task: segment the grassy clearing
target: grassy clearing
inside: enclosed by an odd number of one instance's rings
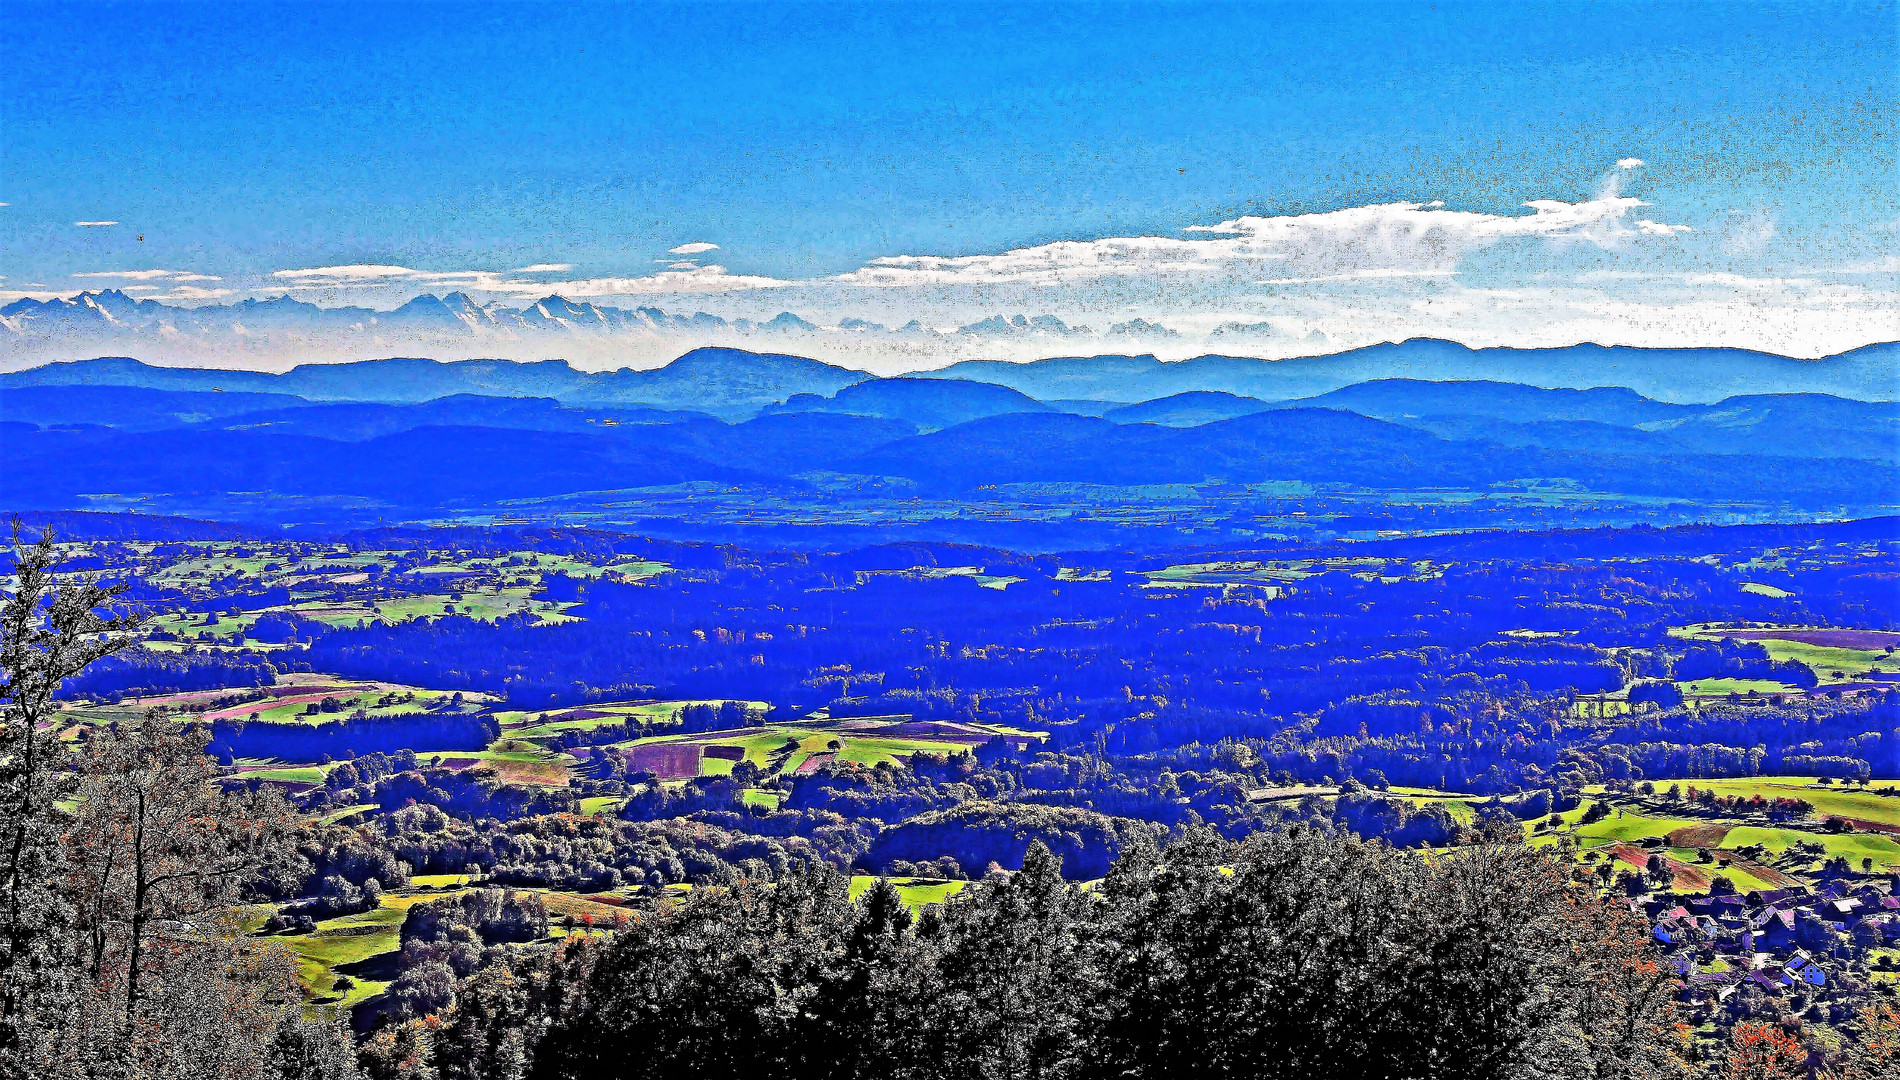
[[[970,884],[966,881],[901,877],[886,878],[892,883],[907,906],[914,912],[920,912],[924,907],[934,903],[941,903],[960,892]],[[860,875],[852,877],[850,885],[850,897],[854,900],[861,898],[879,878]]]
[[[1778,629],[1797,636],[1828,632],[1826,628],[1806,627],[1736,627],[1713,624],[1696,624],[1670,630],[1671,636],[1709,641],[1730,637],[1759,642],[1773,660],[1797,660],[1813,669],[1823,685],[1854,681],[1855,676],[1868,671],[1887,673],[1900,672],[1900,649],[1890,653],[1883,648],[1845,647],[1835,644],[1817,644],[1797,639],[1770,636]]]
[[[1476,821],[1479,805],[1487,800],[1483,797],[1462,793],[1440,791],[1435,789],[1395,786],[1386,789],[1386,794],[1402,797],[1418,806],[1433,805],[1443,807],[1459,824],[1470,824]],[[1527,823],[1527,828],[1535,823]]]
[[[842,747],[838,752],[839,759],[873,766],[880,761],[894,761],[918,752],[941,754],[962,752],[968,749],[967,744],[903,738],[841,736]]]
[[[319,818],[319,822],[323,824],[332,824],[365,812],[375,811],[379,808],[377,804],[371,803],[355,804],[335,809]]]
[[[384,992],[390,982],[369,977],[359,969],[354,975],[342,970],[395,953],[400,947],[400,929],[410,906],[435,899],[469,882],[463,874],[416,875],[409,890],[385,896],[381,906],[371,911],[319,922],[314,933],[279,938],[297,954],[299,975],[315,1004],[349,1009]],[[541,893],[551,916],[556,919],[571,915],[611,923],[617,912],[615,905],[577,894],[527,888],[515,891]],[[246,912],[245,924],[254,930],[269,915],[269,907],[257,907]],[[347,974],[355,985],[342,990],[334,989],[339,976]]]
[[[1885,796],[1877,793],[1882,787],[1899,786],[1890,781],[1874,781],[1865,789],[1840,784],[1820,785],[1814,777],[1761,777],[1757,778],[1656,781],[1659,790],[1673,783],[1715,792],[1719,796],[1749,799],[1758,796],[1771,801],[1777,798],[1798,798],[1811,802],[1818,817],[1834,816],[1900,827],[1900,796]]]
[[[294,784],[322,784],[327,774],[327,767],[316,765],[289,766],[253,768],[240,768],[232,775],[245,779],[254,779]]]
[[[1800,688],[1772,680],[1728,678],[1716,678],[1679,682],[1675,684],[1685,696],[1697,698],[1725,698],[1731,695],[1783,695],[1804,693]]]
[[[1707,824],[1706,820],[1646,816],[1641,814],[1613,811],[1609,817],[1587,825],[1576,825],[1570,832],[1582,843],[1598,843],[1602,844],[1625,843],[1650,838],[1662,838],[1679,829]],[[1580,820],[1582,808],[1565,813],[1566,825]]]
[[[372,911],[319,922],[315,933],[283,937],[282,941],[297,953],[299,976],[317,1004],[351,1008],[385,991],[389,983],[357,975],[350,976],[355,985],[339,992],[334,987],[342,969],[400,949],[399,931],[409,906],[431,898],[426,894],[386,895],[382,906]]]
[[[568,786],[571,768],[578,762],[571,755],[544,750],[533,744],[504,739],[481,751],[440,751],[418,754],[418,762],[429,766],[461,769],[486,766],[494,769],[504,782],[556,787]]]
[[[637,747],[688,744],[708,748],[733,748],[742,752],[742,759],[701,754],[697,774],[701,776],[729,775],[739,759],[748,761],[766,773],[794,773],[816,755],[831,754],[838,760],[873,766],[882,761],[897,762],[919,752],[945,754],[968,751],[973,743],[926,735],[904,736],[862,731],[867,720],[900,718],[819,719],[720,732],[668,734],[609,744],[613,748],[624,750]],[[1041,735],[984,727],[983,734]]]
[[[570,730],[591,731],[601,727],[633,722],[651,725],[663,725],[677,721],[685,707],[697,705],[719,706],[736,699],[697,699],[641,702],[610,702],[535,712],[504,712],[495,714],[497,720],[512,737],[524,739],[546,739]],[[769,705],[764,701],[740,701],[751,715],[763,714]]]
[[[1900,866],[1900,842],[1889,836],[1870,833],[1827,833],[1788,828],[1770,828],[1743,826],[1730,831],[1726,841],[1728,847],[1736,848],[1760,844],[1773,854],[1779,855],[1797,843],[1820,844],[1825,851],[1825,857],[1844,856],[1857,871],[1863,858],[1871,858],[1877,869]]]

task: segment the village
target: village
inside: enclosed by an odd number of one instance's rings
[[[1652,893],[1629,899],[1631,910],[1649,921],[1653,935],[1680,978],[1678,998],[1695,1021],[1709,1023],[1793,1015],[1812,1022],[1842,1022],[1863,1006],[1869,992],[1894,992],[1895,951],[1887,946],[1900,938],[1900,875],[1826,880],[1818,885],[1688,897]]]

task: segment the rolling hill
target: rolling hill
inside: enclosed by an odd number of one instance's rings
[[[1811,361],[1734,349],[1647,349],[1586,344],[1553,349],[1472,348],[1453,342],[1417,339],[1320,356],[1274,360],[1212,355],[1169,363],[1147,356],[1062,357],[1022,363],[980,360],[957,363],[933,373],[936,377],[969,379],[1009,386],[1038,399],[1074,398],[1140,402],[1191,391],[1217,391],[1269,401],[1306,398],[1365,381],[1397,378],[1436,381],[1486,380],[1555,388],[1625,387],[1647,398],[1679,403],[1711,402],[1742,393],[1822,393],[1861,400],[1892,400],[1900,395],[1900,343],[1874,344],[1837,356]]]
[[[843,388],[827,399],[813,394],[796,394],[781,405],[768,406],[766,412],[830,412],[904,420],[924,430],[936,430],[995,415],[1053,411],[1052,407],[1010,388],[987,383],[929,378],[896,378],[869,380]]]
[[[1149,423],[1178,427],[1189,427],[1273,409],[1276,404],[1220,391],[1188,391],[1166,397],[1111,409],[1103,413],[1104,417],[1118,423]]]
[[[569,404],[639,404],[743,416],[797,394],[828,395],[871,376],[802,357],[720,348],[694,349],[659,369],[582,372],[561,361],[522,362],[493,360],[443,361],[400,357],[335,364],[305,364],[284,373],[161,367],[122,357],[56,363],[0,375],[0,391],[35,386],[114,386],[183,391],[288,394],[314,401],[417,403],[459,394],[493,397],[545,397]]]

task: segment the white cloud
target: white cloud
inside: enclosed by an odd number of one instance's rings
[[[117,226],[121,222],[109,220],[99,220],[97,221],[76,221],[74,224],[79,227],[90,228]]]
[[[653,295],[673,293],[719,293],[788,287],[799,283],[762,276],[730,274],[723,266],[708,265],[674,269],[638,277],[609,277],[547,283],[532,288],[555,288],[561,295],[573,297],[591,297]]]
[[[169,283],[165,286],[130,286],[124,291],[134,294],[141,300],[154,300],[169,304],[209,302],[234,295],[235,290],[226,288],[213,289],[190,285]]]
[[[1900,255],[1888,255],[1883,258],[1834,268],[1829,272],[1843,274],[1883,274],[1900,273]]]
[[[875,287],[926,285],[1071,284],[1092,279],[1149,276],[1242,277],[1253,280],[1269,265],[1282,269],[1281,279],[1321,279],[1386,275],[1399,276],[1453,273],[1465,255],[1513,238],[1537,238],[1552,242],[1585,242],[1608,248],[1639,234],[1674,231],[1679,226],[1634,227],[1626,220],[1632,210],[1648,205],[1638,199],[1606,193],[1585,201],[1534,200],[1524,204],[1532,213],[1515,215],[1445,210],[1440,203],[1390,203],[1311,214],[1243,217],[1213,225],[1188,226],[1186,232],[1208,234],[1207,240],[1146,236],[1058,242],[991,255],[883,257],[832,280],[842,284]]]
[[[1456,271],[1447,269],[1412,270],[1396,269],[1371,269],[1362,271],[1311,277],[1263,279],[1256,283],[1262,285],[1295,285],[1388,279],[1450,277],[1455,276]]]
[[[351,282],[378,282],[427,276],[423,272],[400,266],[372,264],[351,264],[325,267],[279,270],[271,274],[272,278],[302,281]]]
[[[1615,165],[1622,170],[1629,170],[1645,165],[1642,159],[1634,157],[1627,157],[1618,160]]]
[[[1665,282],[1688,286],[1709,286],[1765,290],[1770,289],[1805,289],[1819,286],[1820,282],[1812,277],[1759,277],[1724,271],[1679,272],[1598,270],[1578,274],[1571,281],[1576,284],[1589,284],[1620,281]]]
[[[221,277],[188,272],[158,269],[147,270],[86,272],[75,273],[71,276],[78,279],[120,279],[132,281],[165,280],[176,282],[222,281]]]
[[[767,277],[729,274],[723,266],[675,262],[669,270],[643,276],[556,280],[516,278],[504,273],[483,270],[427,271],[392,265],[360,264],[274,271],[271,277],[302,290],[366,289],[399,286],[424,289],[448,287],[493,294],[542,297],[552,293],[573,297],[660,295],[672,293],[717,293],[780,287],[795,283]]]
[[[1762,252],[1777,235],[1779,230],[1777,215],[1764,207],[1749,211],[1732,213],[1723,228],[1722,251],[1733,256],[1750,256]]]
[[[707,309],[723,319],[607,320],[623,328],[577,337],[497,319],[469,331],[405,330],[368,320],[354,330],[249,327],[233,349],[278,360],[415,346],[433,355],[563,357],[610,366],[659,363],[699,344],[785,349],[880,371],[913,370],[978,356],[1026,360],[1051,353],[1048,334],[976,335],[955,328],[1018,312],[1067,327],[1065,355],[1128,348],[1096,327],[1163,325],[1180,336],[1142,345],[1171,360],[1217,350],[1285,357],[1424,335],[1484,345],[1549,346],[1585,341],[1658,346],[1725,345],[1815,357],[1900,335],[1900,299],[1884,274],[1900,273],[1882,246],[1837,259],[1838,269],[1724,260],[1720,253],[1760,249],[1776,230],[1772,215],[1736,213],[1679,225],[1619,189],[1641,161],[1623,158],[1602,177],[1595,194],[1573,201],[1538,199],[1506,213],[1453,210],[1438,201],[1398,202],[1303,214],[1253,215],[1189,227],[1171,236],[1109,236],[967,255],[900,255],[870,259],[846,274],[797,280],[733,273],[695,258],[718,247],[709,243],[681,244],[651,272],[569,279],[570,263],[539,263],[509,270],[430,270],[382,263],[286,268],[263,278],[270,289],[333,305],[390,309],[422,292],[465,291],[502,308],[522,307],[551,294],[623,309],[650,303],[676,316]],[[91,271],[80,278],[124,280],[127,292],[172,303],[213,301],[231,293],[212,277],[165,270]],[[826,330],[788,333],[763,325],[786,309]]]

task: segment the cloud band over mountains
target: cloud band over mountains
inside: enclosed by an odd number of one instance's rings
[[[702,343],[782,349],[886,371],[931,367],[974,356],[1021,359],[1088,351],[1300,355],[1416,336],[1445,337],[1473,345],[1561,345],[1579,341],[1652,346],[1736,346],[1812,358],[1900,336],[1894,271],[1851,267],[1764,275],[1727,254],[1735,237],[1658,217],[1643,200],[1622,193],[1623,178],[1642,163],[1630,157],[1584,201],[1530,200],[1516,214],[1450,209],[1438,202],[1392,202],[1311,213],[1242,216],[1161,234],[1052,241],[988,254],[879,256],[854,269],[802,278],[736,271],[707,260],[721,245],[699,240],[671,247],[653,272],[582,277],[567,263],[539,263],[510,270],[421,268],[381,263],[285,268],[255,278],[167,269],[83,270],[71,275],[82,289],[114,285],[134,304],[39,303],[72,292],[0,282],[0,295],[15,300],[0,316],[10,366],[114,351],[162,361],[270,366],[407,351],[441,357],[565,358],[583,364],[649,366]],[[406,301],[455,293],[452,315]],[[316,304],[242,303],[272,296]]]

